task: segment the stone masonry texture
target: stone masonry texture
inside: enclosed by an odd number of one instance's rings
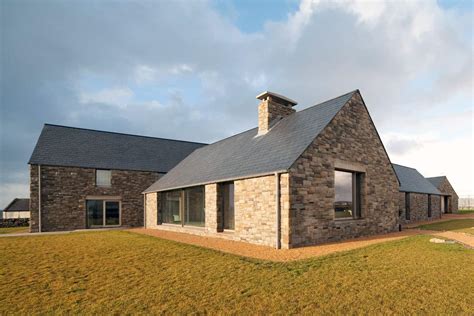
[[[276,242],[276,175],[265,176],[234,181],[234,193],[235,227],[233,231],[223,231],[222,226],[221,194],[219,183],[205,185],[205,228],[200,228],[166,224],[160,225],[155,225],[156,221],[151,223],[156,217],[159,207],[159,192],[157,204],[155,192],[146,194],[146,207],[147,227],[223,238],[274,247]],[[282,248],[289,248],[288,238],[289,216],[289,179],[288,174],[281,174],[279,178],[280,187],[281,233],[280,238]]]
[[[444,178],[444,179],[440,185],[439,185],[438,189],[443,195],[447,195],[448,197],[448,208],[447,212],[451,213],[455,213],[458,212],[458,196],[450,183],[447,178]]]
[[[287,116],[295,112],[293,108],[279,104],[270,100],[265,100],[260,103],[258,109],[258,114],[259,134],[263,134],[267,132],[271,127],[272,123],[276,120]]]
[[[405,200],[406,192],[399,192],[399,205],[400,223],[404,224],[413,223],[420,221],[427,221],[441,218],[441,200],[439,195],[431,195],[418,193],[409,192],[410,214],[410,218],[408,221],[406,218],[406,204]],[[428,200],[429,196],[431,199],[431,217],[428,216]]]
[[[121,217],[123,226],[129,226],[134,227],[143,225],[143,199],[142,191],[157,180],[161,176],[155,172],[112,170],[111,187],[97,187],[95,183],[95,169],[87,168],[48,166],[41,166],[41,189],[42,231],[60,231],[86,228],[86,196],[120,196],[122,211]],[[30,229],[33,233],[38,231],[38,165],[30,165],[30,206],[31,214]]]
[[[291,247],[303,246],[352,238],[368,235],[392,232],[398,230],[398,182],[396,176],[374,126],[358,92],[341,110],[292,166],[290,170],[290,198],[289,243]],[[334,220],[334,203],[335,195],[334,182],[335,170],[338,162],[348,166],[352,165],[365,170],[363,178],[361,191],[362,219]]]

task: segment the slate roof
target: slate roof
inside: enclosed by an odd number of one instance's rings
[[[28,163],[46,165],[109,169],[142,171],[167,172],[197,148],[204,146],[206,144],[191,142],[126,134],[86,129],[55,125],[45,124],[31,157]]]
[[[29,205],[30,199],[26,198],[15,198],[3,211],[3,212],[7,212],[12,211],[10,212],[17,211],[29,211]]]
[[[437,188],[439,188],[439,187],[441,184],[446,178],[445,176],[440,176],[436,177],[430,177],[426,178],[431,184]]]
[[[420,174],[416,169],[396,164],[392,164],[399,180],[400,184],[399,190],[403,192],[409,192],[430,194],[441,195],[441,192],[429,181]]]
[[[288,170],[297,159],[342,108],[358,90],[356,90],[290,115],[284,118],[274,125],[266,134],[257,136],[258,128],[252,129],[201,148],[197,150],[187,157],[168,173],[148,188],[145,192],[154,192],[224,181]]]

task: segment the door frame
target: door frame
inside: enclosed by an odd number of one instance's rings
[[[113,198],[102,198],[97,197],[93,198],[87,198],[85,199],[86,211],[86,229],[103,228],[109,228],[118,227],[122,226],[122,203],[121,199]],[[88,220],[87,205],[87,201],[89,201],[90,200],[97,200],[102,201],[103,213],[102,215],[103,219],[103,224],[101,225],[89,225]],[[119,204],[119,224],[117,225],[106,225],[106,203],[109,202],[118,202]]]

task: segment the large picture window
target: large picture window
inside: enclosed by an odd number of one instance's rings
[[[334,203],[335,219],[342,219],[361,218],[361,191],[362,173],[351,172],[338,170],[335,170],[335,201]]]
[[[181,224],[181,199],[180,197],[181,193],[180,189],[175,191],[170,191],[161,193],[162,209],[161,207],[162,217],[162,222],[165,223],[177,224]]]
[[[184,206],[185,206],[184,215],[185,220],[184,224],[194,226],[205,226],[204,197],[204,187],[200,186],[199,187],[191,188],[184,190],[184,197],[185,201]]]
[[[194,226],[205,226],[204,195],[204,189],[203,185],[198,187],[188,188],[186,189],[169,191],[160,193],[161,204],[160,208],[161,214],[161,222],[163,223]]]

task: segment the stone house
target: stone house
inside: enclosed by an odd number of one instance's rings
[[[289,248],[396,231],[399,225],[399,210],[398,206],[399,184],[396,174],[360,93],[357,90],[297,112],[294,108],[296,101],[275,93],[265,92],[256,97],[261,101],[258,107],[258,127],[197,149],[152,185],[145,192],[145,227],[150,228],[212,236],[281,248]]]
[[[30,218],[30,214],[29,205],[30,202],[28,198],[15,198],[7,205],[3,211],[3,219],[28,219]]]
[[[43,129],[30,159],[30,199],[29,208],[31,212],[30,232],[58,231],[102,227],[127,226],[143,226],[143,189],[152,184],[190,153],[205,144],[182,141],[84,129],[46,124]]]
[[[458,204],[459,198],[457,194],[452,186],[446,176],[436,176],[438,177],[433,177],[425,178],[429,181],[440,191],[441,195],[441,213],[458,213]]]
[[[421,174],[416,169],[396,164],[393,165],[400,183],[399,202],[399,209],[400,223],[403,224],[411,223],[419,221],[426,221],[441,218],[443,212],[441,200],[442,194],[436,187]]]

